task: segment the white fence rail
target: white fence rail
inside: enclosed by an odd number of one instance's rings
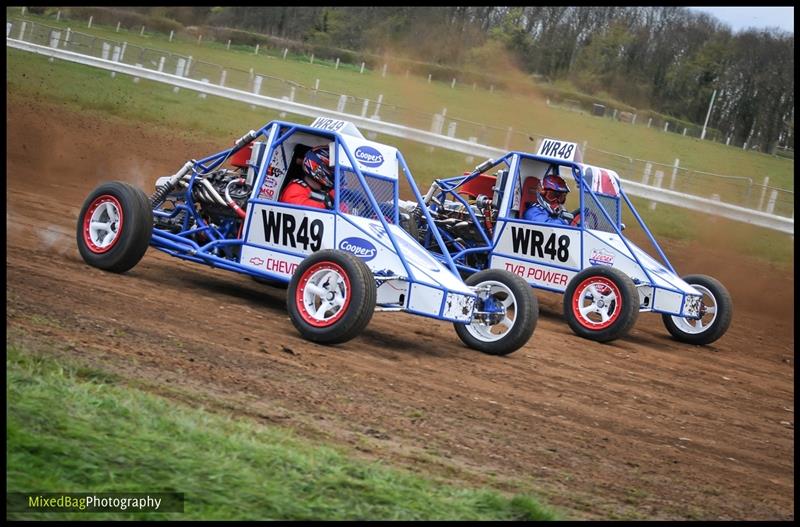
[[[200,93],[222,97],[254,105],[308,117],[321,116],[351,121],[359,127],[371,131],[424,143],[430,146],[461,152],[468,155],[491,158],[503,155],[507,151],[474,142],[366,117],[361,115],[339,112],[316,106],[298,103],[286,98],[276,98],[214,84],[146,68],[64,50],[23,41],[7,36],[7,46],[18,49],[94,67],[192,90]],[[657,202],[716,215],[793,235],[793,219],[665,189],[654,187],[624,179],[623,184],[628,194]]]

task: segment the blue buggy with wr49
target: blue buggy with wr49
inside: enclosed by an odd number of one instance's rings
[[[352,123],[319,117],[309,126],[275,120],[241,138],[230,148],[199,160],[189,160],[175,174],[157,179],[155,192],[148,198],[141,190],[120,181],[101,184],[85,200],[77,222],[77,242],[81,256],[89,265],[112,272],[124,272],[137,265],[149,246],[182,259],[251,276],[260,281],[287,286],[287,306],[291,321],[305,339],[333,345],[354,338],[365,328],[375,311],[400,311],[452,322],[463,343],[488,354],[505,355],[522,347],[533,334],[538,315],[537,299],[522,277],[503,269],[487,269],[464,282],[438,230],[428,228],[439,258],[432,257],[403,227],[433,226],[433,220],[398,149],[365,139]],[[329,208],[317,208],[278,201],[283,188],[300,176],[303,154],[315,147],[326,149],[333,172],[333,198]],[[399,208],[400,170],[416,202],[413,218]]]

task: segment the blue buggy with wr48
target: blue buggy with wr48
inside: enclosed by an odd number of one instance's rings
[[[708,344],[720,338],[730,326],[733,305],[730,294],[720,282],[706,275],[678,276],[622,188],[619,176],[614,171],[581,163],[577,144],[551,139],[543,139],[537,153],[510,152],[495,160],[488,160],[464,175],[435,180],[423,200],[436,228],[430,229],[431,221],[423,221],[416,202],[400,202],[401,209],[420,221],[408,229],[434,256],[454,261],[462,275],[467,276],[490,269],[507,270],[525,279],[532,287],[564,294],[563,313],[573,332],[585,338],[603,342],[622,337],[633,327],[640,312],[659,313],[669,333],[679,341],[701,345]],[[563,221],[547,222],[526,220],[526,208],[537,203],[541,181],[550,174],[558,176],[558,181],[572,181],[578,195],[575,211],[559,213]],[[632,218],[640,225],[661,260],[654,259],[624,236],[623,210],[626,206]],[[547,216],[537,211],[527,217],[541,218]],[[439,250],[438,238],[444,239],[445,251]],[[496,167],[501,168],[494,174],[486,173]]]

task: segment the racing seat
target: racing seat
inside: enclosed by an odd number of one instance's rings
[[[539,186],[539,178],[532,176],[530,176],[525,179],[521,190],[520,201],[519,218],[522,219],[529,205],[537,202],[537,190]]]
[[[458,194],[467,194],[469,199],[475,199],[478,195],[482,194],[491,199],[494,193],[493,189],[496,183],[497,175],[480,174],[474,178],[458,188]],[[463,175],[467,175],[471,172],[467,172]]]
[[[290,181],[297,179],[302,180],[304,176],[304,172],[302,166],[305,155],[312,147],[299,143],[294,146],[292,157],[287,169],[286,175],[280,185],[276,197],[276,201]]]

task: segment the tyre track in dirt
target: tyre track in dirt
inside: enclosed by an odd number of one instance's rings
[[[84,265],[75,247],[75,220],[83,199],[101,180],[126,179],[149,192],[156,177],[173,172],[184,160],[221,149],[220,144],[170,136],[165,131],[110,118],[78,114],[44,102],[16,96],[7,107],[7,328],[22,338],[55,343],[57,352],[74,356],[166,396],[290,426],[305,435],[347,444],[368,459],[380,459],[444,477],[513,490],[537,489],[552,503],[581,518],[632,517],[694,519],[793,519],[794,407],[793,290],[775,291],[768,306],[758,286],[770,270],[756,260],[731,255],[730,249],[680,245],[676,269],[715,275],[731,289],[736,310],[730,332],[711,347],[686,346],[670,339],[658,316],[643,314],[629,337],[604,346],[573,335],[560,315],[560,296],[540,293],[541,317],[533,338],[525,348],[507,357],[489,357],[463,347],[449,324],[404,314],[377,313],[363,335],[343,345],[330,348],[302,341],[285,313],[285,293],[234,274],[181,261],[151,249],[139,265],[124,275],[112,275]],[[730,270],[718,262],[735,261]]]

